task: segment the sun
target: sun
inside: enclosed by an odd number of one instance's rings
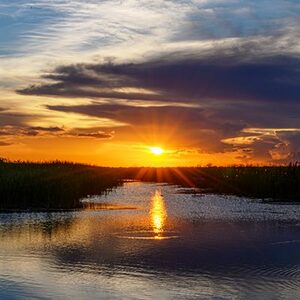
[[[156,155],[160,155],[164,153],[164,150],[162,148],[158,147],[151,147],[149,148],[152,153],[152,154]]]

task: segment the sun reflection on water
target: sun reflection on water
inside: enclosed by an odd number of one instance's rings
[[[155,193],[152,198],[151,208],[150,213],[152,222],[152,226],[154,234],[155,234],[154,238],[157,239],[162,239],[162,232],[163,234],[166,218],[167,216],[163,197],[160,191],[156,189]]]

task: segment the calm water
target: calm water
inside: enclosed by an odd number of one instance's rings
[[[27,298],[54,299],[293,299],[300,298],[300,206],[264,204],[254,200],[214,195],[202,195],[183,194],[177,187],[157,184],[128,183],[104,197],[96,197],[91,200],[107,204],[107,210],[56,213],[39,213],[5,214],[0,215],[0,299],[22,299]]]

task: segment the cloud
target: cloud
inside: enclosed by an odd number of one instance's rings
[[[41,0],[30,3],[23,0],[16,1],[2,0],[0,6],[1,12],[5,19],[0,42],[4,45],[0,53],[7,55],[15,55],[21,53],[39,53],[44,55],[50,53],[54,56],[58,56],[62,53],[72,54],[89,50],[104,48],[110,50],[123,46],[121,51],[128,51],[128,48],[158,45],[165,45],[169,43],[211,39],[222,39],[230,37],[244,37],[262,35],[273,35],[280,31],[292,28],[297,28],[298,20],[299,5],[294,1],[273,0],[271,6],[269,1],[232,1],[224,0],[198,1],[174,0],[170,1],[158,0],[154,2],[133,0],[115,0],[103,1],[91,0],[87,2],[62,0],[48,1]]]
[[[149,2],[144,0],[69,1],[65,0],[35,1],[29,5],[25,0],[15,2],[4,0],[0,4],[1,12],[5,18],[0,50],[0,66],[3,70],[0,83],[5,89],[13,87],[21,95],[16,95],[18,108],[13,112],[0,108],[0,124],[3,135],[18,136],[53,136],[107,139],[128,139],[142,135],[153,136],[161,134],[181,144],[182,149],[197,148],[199,153],[236,151],[241,159],[258,158],[277,161],[298,157],[297,132],[277,131],[271,133],[270,128],[298,128],[300,112],[300,89],[299,4],[294,1],[271,1],[179,0]],[[81,123],[83,114],[86,119],[93,118],[92,128],[84,129],[66,127],[75,125],[74,112]],[[104,128],[104,121],[115,120],[124,126]],[[33,127],[28,124],[54,124],[54,127]],[[63,119],[64,113],[73,113],[67,122]],[[38,115],[35,111],[42,111],[42,116]],[[18,74],[14,71],[17,64]]]
[[[209,118],[206,111],[200,108],[175,106],[136,106],[117,104],[99,104],[95,103],[93,104],[68,106],[58,105],[48,105],[47,107],[52,110],[69,113],[77,113],[100,118],[107,118],[130,126],[143,128],[149,126],[159,128],[165,127],[170,128],[175,126],[185,128],[189,128],[195,126],[202,129],[208,129],[216,127],[217,121]]]
[[[42,131],[47,132],[60,132],[64,131],[64,129],[60,127],[55,126],[53,127],[47,127],[36,126],[32,127],[29,127],[30,130]]]
[[[300,67],[300,59],[296,57],[274,56],[261,58],[249,53],[235,49],[230,55],[222,53],[216,53],[208,57],[172,57],[168,59],[164,57],[142,63],[112,64],[114,63],[60,66],[51,73],[43,77],[53,80],[54,83],[34,85],[18,91],[26,95],[46,95],[72,97],[94,97],[116,99],[150,100],[188,102],[195,102],[200,103],[212,100],[223,101],[236,101],[240,102],[253,101],[259,101],[276,102],[280,101],[297,102],[300,96],[300,81],[299,77]],[[133,88],[151,91],[153,93],[132,92]]]
[[[201,151],[214,152],[212,151],[222,152],[226,148],[231,147],[221,142],[222,137],[237,133],[244,127],[238,120],[232,121],[226,121],[214,118],[212,112],[196,107],[164,106],[135,106],[116,104],[94,104],[87,105],[67,106],[49,105],[48,108],[55,111],[70,113],[77,113],[93,117],[106,118],[125,124],[124,126],[111,129],[117,132],[118,139],[135,138],[143,137],[149,140],[148,143],[155,143],[155,139],[169,143],[189,146],[201,149]]]
[[[9,112],[5,110],[1,111],[0,109],[0,127],[3,126],[22,126],[28,122],[30,122],[33,118],[37,118],[38,116],[25,113],[14,112]]]
[[[98,132],[93,132],[77,133],[72,133],[72,135],[80,137],[94,138],[99,139],[110,139],[114,137],[114,132],[106,133],[107,132],[96,131]]]
[[[36,127],[32,127],[24,125],[22,126],[15,126],[7,125],[0,128],[0,136],[31,136],[50,135],[58,133],[64,132],[64,129],[57,127],[39,127],[41,126]]]
[[[15,137],[34,137],[38,136],[41,137],[50,136],[73,137],[93,138],[100,139],[111,139],[114,135],[113,131],[108,133],[101,131],[93,131],[93,128],[89,129],[79,129],[81,128],[65,130],[64,128],[58,127],[44,127],[38,126],[32,127],[23,125],[23,127],[17,126],[5,126],[0,129],[0,136],[12,138]]]
[[[298,149],[291,140],[287,142],[280,138],[278,132],[269,136],[270,127],[299,127],[300,97],[300,80],[298,75],[300,71],[300,58],[292,56],[260,55],[259,43],[251,43],[247,46],[253,46],[251,50],[246,47],[234,47],[226,51],[217,49],[208,55],[198,55],[194,53],[172,53],[168,56],[155,57],[148,61],[122,64],[112,62],[106,63],[82,64],[59,67],[44,76],[48,83],[28,87],[18,92],[28,95],[41,95],[76,98],[93,98],[92,103],[76,105],[46,105],[49,110],[70,113],[76,113],[92,117],[109,119],[128,125],[123,131],[150,136],[156,131],[172,140],[176,140],[180,147],[192,147],[198,149],[199,153],[214,153],[236,152],[239,160],[277,161],[293,159],[298,155]],[[156,101],[160,106],[153,106]],[[112,128],[118,132],[121,130]]]
[[[0,147],[5,146],[10,146],[11,144],[11,143],[3,141],[0,141]]]
[[[250,160],[254,158],[259,158],[265,161],[281,163],[287,163],[300,160],[300,128],[246,128],[241,131],[241,136],[221,140],[225,143],[232,145],[244,153],[244,156],[239,159]]]

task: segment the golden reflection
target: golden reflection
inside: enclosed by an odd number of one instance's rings
[[[160,191],[156,189],[154,196],[152,197],[151,212],[150,210],[153,231],[155,235],[154,239],[162,239],[162,232],[163,234],[166,218],[167,216],[163,197]]]

